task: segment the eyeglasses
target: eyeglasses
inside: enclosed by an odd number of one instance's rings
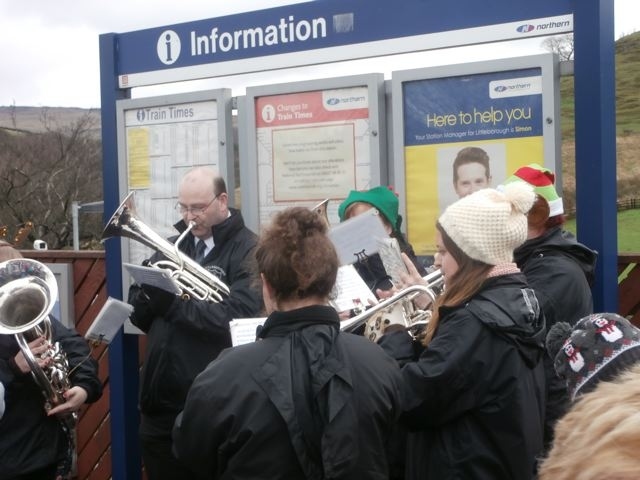
[[[189,212],[195,216],[199,216],[203,214],[214,201],[218,198],[220,194],[217,194],[209,203],[203,206],[198,206],[198,205],[190,207],[184,205],[178,202],[175,206],[176,211],[183,215],[189,213]]]

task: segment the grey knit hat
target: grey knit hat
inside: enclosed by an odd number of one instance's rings
[[[623,370],[640,360],[640,338],[640,330],[623,317],[614,313],[596,313],[580,319],[574,327],[565,322],[557,322],[549,331],[546,341],[548,354],[554,359],[554,367],[558,375],[566,380],[568,389],[572,400],[579,394],[592,390],[599,381],[611,379]]]

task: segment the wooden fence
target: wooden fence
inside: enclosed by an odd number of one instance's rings
[[[92,355],[99,365],[99,376],[103,385],[103,395],[96,403],[86,406],[80,411],[78,427],[78,450],[77,479],[105,480],[111,478],[110,447],[111,443],[109,413],[109,378],[108,349],[103,343],[92,349]],[[30,250],[21,252],[25,257],[49,264],[66,263],[72,265],[71,270],[73,290],[73,307],[75,327],[80,335],[84,335],[107,299],[104,251],[34,251]]]
[[[109,379],[108,348],[102,345],[93,349],[92,355],[99,362],[99,374],[104,386],[104,394],[98,402],[88,406],[81,411],[78,427],[78,463],[77,476],[78,480],[106,480],[111,478],[111,437],[109,417]],[[22,252],[25,257],[34,259],[44,263],[68,263],[73,265],[74,308],[76,329],[82,336],[93,321],[107,299],[104,253],[99,251],[29,251]],[[636,326],[640,327],[640,254],[625,254],[618,257],[619,272],[623,278],[619,286],[619,313],[631,319]],[[141,353],[144,349],[144,340],[141,336]]]

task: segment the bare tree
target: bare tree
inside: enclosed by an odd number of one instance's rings
[[[50,249],[58,249],[70,246],[73,240],[71,203],[76,200],[85,202],[102,200],[102,168],[100,139],[96,132],[96,121],[89,111],[77,120],[66,125],[58,125],[48,113],[47,109],[43,109],[41,120],[44,131],[36,132],[0,130],[0,225],[8,225],[15,228],[29,221],[35,225],[29,237],[30,243],[37,238],[46,241]],[[102,219],[98,219],[95,226],[84,230],[96,237],[99,233]]]
[[[573,60],[574,50],[574,41],[573,34],[567,34],[563,35],[559,35],[545,38],[542,42],[541,46],[552,53],[556,53],[561,61]]]

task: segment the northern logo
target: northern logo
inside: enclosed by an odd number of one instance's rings
[[[326,103],[329,105],[336,105],[340,103],[340,99],[333,97],[328,99],[327,98]]]
[[[499,92],[503,92],[507,90],[507,87],[503,85],[499,85],[494,88],[494,91]]]
[[[533,31],[535,28],[535,26],[530,24],[525,24],[516,28],[516,31],[520,33],[527,33]]]

